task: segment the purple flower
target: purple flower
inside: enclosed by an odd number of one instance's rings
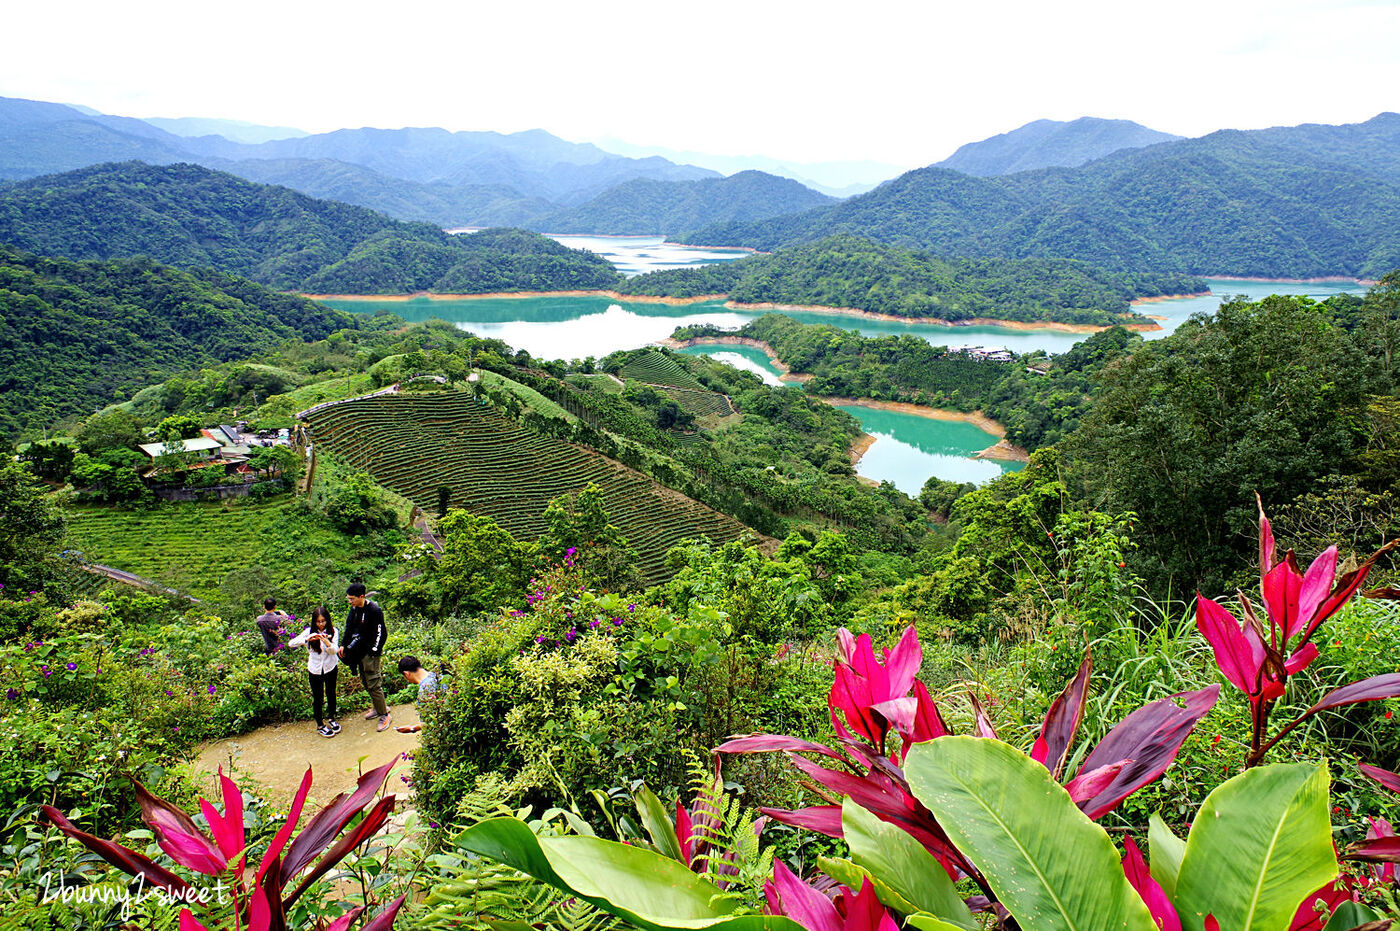
[[[577,551],[575,547],[568,547],[565,554],[566,558],[570,558],[574,556]]]
[[[47,678],[52,675],[52,670],[46,665],[41,665],[40,669],[44,677]]]
[[[165,695],[168,697],[173,697],[174,695],[173,691],[169,690],[165,690]]]
[[[429,820],[428,823],[431,829],[439,829],[439,824],[433,821]]]
[[[577,635],[577,629],[571,627],[567,633],[566,632],[565,638],[568,642],[572,643],[575,639]]]
[[[600,625],[601,621],[599,619],[595,619],[591,621],[590,620],[589,625],[590,629],[596,629]]]
[[[7,689],[6,695],[7,699],[14,701],[16,699],[20,696],[20,692],[12,687]]]
[[[78,667],[75,662],[69,662],[65,664],[65,668],[70,671],[75,671]]]
[[[635,603],[629,603],[627,609],[630,613],[634,613],[637,607]]]
[[[208,692],[211,696],[216,694],[216,687],[212,684],[208,686]]]
[[[622,626],[623,620],[619,617],[614,617],[611,622],[613,626],[618,627]]]
[[[543,635],[540,635],[535,638],[537,643],[543,644],[546,639]]]

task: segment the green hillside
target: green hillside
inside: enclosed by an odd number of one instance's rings
[[[1122,315],[1131,313],[1130,301],[1138,297],[1206,291],[1206,282],[1189,275],[1115,272],[1076,261],[1057,259],[945,259],[849,234],[838,234],[812,244],[789,247],[776,252],[708,266],[661,271],[635,277],[621,285],[627,293],[679,296],[722,293],[739,302],[850,307],[871,312],[954,321],[982,317],[1022,321],[1047,321],[1107,325],[1124,322]]]
[[[406,293],[429,290],[465,292],[611,287],[618,277],[610,263],[597,255],[569,249],[536,234],[517,230],[483,238],[450,236],[433,225],[400,222],[364,208],[309,197],[286,188],[250,183],[232,175],[189,164],[155,166],[131,162],[108,164],[22,182],[0,192],[0,242],[38,254],[92,260],[141,255],[178,267],[210,267],[283,290],[356,293]]]
[[[665,577],[665,551],[685,539],[703,537],[718,543],[738,538],[748,530],[743,524],[670,490],[595,452],[528,430],[464,392],[421,396],[393,395],[349,402],[316,412],[309,419],[312,437],[317,447],[372,475],[379,483],[426,509],[436,509],[440,487],[450,488],[450,505],[490,517],[520,540],[534,540],[545,528],[543,514],[551,499],[596,484],[602,488],[609,517],[640,554],[639,570],[649,583]]]
[[[995,178],[977,178],[934,166],[913,171],[836,206],[754,223],[718,224],[682,234],[683,242],[769,250],[845,232],[944,255],[1071,258],[1118,270],[1153,270],[1246,277],[1310,277],[1340,275],[1378,278],[1400,263],[1400,117],[1388,113],[1352,126],[1308,126],[1257,131],[1221,131],[1204,137],[1119,152],[1077,168],[1044,169]]]
[[[182,272],[141,258],[89,263],[41,258],[0,246],[0,434],[12,437],[27,428],[37,429],[63,417],[92,411],[135,387],[203,366],[265,352],[288,340],[321,339],[338,330],[374,327],[373,319],[334,311],[304,298],[278,294],[245,280],[210,271]]]
[[[763,219],[834,203],[835,199],[815,191],[798,182],[759,171],[744,171],[728,177],[688,181],[663,181],[639,178],[619,185],[574,208],[552,214],[533,223],[534,228],[558,233],[643,234],[677,232],[713,223]]]

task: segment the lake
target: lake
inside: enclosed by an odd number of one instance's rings
[[[569,248],[586,250],[607,258],[625,275],[632,276],[648,272],[710,264],[742,258],[753,254],[750,250],[686,246],[667,242],[664,236],[616,236],[557,234],[545,234]],[[447,229],[448,233],[463,234],[475,232],[476,228]]]
[[[323,301],[332,307],[353,312],[391,311],[413,321],[441,318],[484,337],[496,338],[543,359],[601,358],[614,351],[641,347],[666,338],[678,326],[703,323],[736,329],[762,312],[726,308],[722,300],[676,305],[588,296],[550,296],[524,298],[444,299],[421,297],[404,300],[373,298]],[[969,424],[934,420],[914,415],[858,408],[851,410],[877,439],[858,465],[859,474],[878,480],[889,479],[906,492],[916,494],[929,474],[956,481],[985,481],[1020,465],[966,458],[996,441],[994,437]],[[912,334],[938,345],[975,344],[1026,352],[1038,349],[1061,354],[1085,336],[1049,330],[1021,330],[998,327],[950,327],[927,323],[874,320],[848,314],[785,312],[801,322],[839,325],[872,336]],[[1143,334],[1148,340],[1164,337],[1195,312],[1214,312],[1223,297],[1241,294],[1253,300],[1275,293],[1306,295],[1320,300],[1341,292],[1364,293],[1365,287],[1349,283],[1307,283],[1210,279],[1212,295],[1168,300],[1140,305],[1141,313],[1160,316],[1163,329]],[[555,237],[606,254],[622,267],[671,267],[715,261],[714,250],[694,250],[664,245],[660,237]],[[706,346],[685,351],[708,355],[759,375],[768,384],[778,385],[778,370],[761,350],[740,346]]]

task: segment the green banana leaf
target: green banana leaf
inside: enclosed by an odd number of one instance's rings
[[[657,851],[668,858],[683,863],[683,855],[674,825],[663,803],[650,789],[643,784],[634,795],[634,803],[643,826]]]
[[[952,924],[931,915],[920,913],[908,916],[905,923],[922,931],[960,931],[960,926]]]
[[[850,861],[870,877],[881,901],[906,915],[921,912],[929,913],[956,926],[973,931],[979,927],[945,870],[919,842],[902,829],[884,822],[848,797],[842,804],[842,823],[844,838],[850,849]],[[848,887],[859,890],[858,882]]]
[[[1351,931],[1370,922],[1379,920],[1383,918],[1381,914],[1362,904],[1348,901],[1341,904],[1333,914],[1322,931]]]
[[[1213,913],[1222,931],[1275,931],[1288,927],[1302,900],[1339,874],[1332,844],[1328,808],[1328,775],[1325,767],[1306,764],[1278,764],[1251,769],[1224,782],[1210,793],[1198,811],[1187,839],[1173,900],[1186,931],[1202,930],[1206,916]]]
[[[1159,884],[1169,899],[1174,897],[1181,862],[1185,852],[1185,842],[1175,835],[1160,817],[1155,813],[1150,816],[1148,837],[1149,849],[1149,871],[1152,879]]]
[[[914,746],[906,762],[906,774],[914,795],[929,808],[960,851],[983,873],[999,900],[1023,928],[1040,931],[1157,931],[1155,921],[1124,875],[1116,848],[1106,833],[1083,814],[1045,768],[1011,746],[995,739],[948,736]]]
[[[714,884],[686,869],[683,865],[649,850],[593,837],[537,837],[524,822],[512,817],[484,820],[460,833],[455,842],[460,848],[508,865],[650,931],[677,929],[715,929],[719,931],[804,931],[797,923],[785,917],[730,914],[733,905]]]

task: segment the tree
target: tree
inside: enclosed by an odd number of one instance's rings
[[[605,508],[602,490],[591,482],[586,488],[576,493],[561,496],[551,501],[543,514],[547,528],[537,541],[538,553],[541,559],[556,562],[573,559],[593,585],[613,591],[633,590],[640,587],[641,579],[637,569],[638,555],[610,519]]]
[[[47,490],[19,463],[9,462],[0,467],[0,526],[5,530],[0,535],[0,581],[7,593],[41,587],[47,574],[46,564],[64,537],[66,525],[62,511],[47,497]]]
[[[143,442],[144,436],[140,423],[130,412],[118,408],[95,414],[87,419],[79,429],[77,435],[79,446],[82,452],[92,455],[105,450],[114,448],[131,449]]]
[[[1229,301],[1213,316],[1196,315],[1168,338],[1147,344],[1103,372],[1103,388],[1078,431],[1064,443],[1073,481],[1095,508],[1112,513],[1135,512],[1140,520],[1136,533],[1146,557],[1140,571],[1162,591],[1173,581],[1177,592],[1222,587],[1226,570],[1249,561],[1257,491],[1267,505],[1294,500],[1322,476],[1338,471],[1361,447],[1357,413],[1364,404],[1365,360],[1329,320],[1326,310],[1307,298],[1272,296],[1259,302]]]
[[[169,443],[175,440],[191,439],[201,437],[202,425],[199,419],[191,415],[172,415],[161,421],[156,428],[157,437],[164,442]]]
[[[349,474],[330,495],[325,506],[325,511],[332,524],[345,533],[358,534],[395,527],[398,522],[397,516],[369,475],[361,472]]]
[[[451,509],[438,525],[444,552],[430,573],[438,588],[442,615],[465,615],[520,604],[523,600],[533,548],[516,540],[491,519],[458,509]]]

